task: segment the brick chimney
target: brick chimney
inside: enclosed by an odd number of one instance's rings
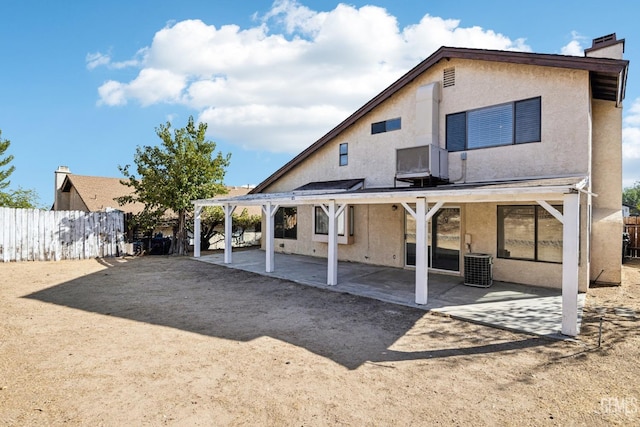
[[[59,166],[54,174],[55,178],[54,199],[53,211],[59,210],[67,209],[62,205],[64,205],[63,196],[61,189],[64,181],[67,175],[71,174],[69,167],[65,166]],[[68,206],[68,199],[67,204]]]

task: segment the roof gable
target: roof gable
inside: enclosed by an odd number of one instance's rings
[[[123,196],[133,194],[133,189],[121,183],[121,178],[99,177],[70,174],[66,176],[60,191],[67,192],[74,188],[79,196],[90,212],[94,212],[103,211],[107,208],[111,208],[118,209],[129,212],[138,213],[144,209],[144,204],[136,202],[121,207],[114,199]]]
[[[559,55],[466,48],[442,47],[435,52],[389,86],[357,110],[350,116],[296,156],[249,192],[249,194],[260,193],[288,172],[341,133],[417,78],[442,60],[461,59],[519,64],[537,66],[584,70],[589,72],[594,98],[615,101],[618,105],[624,98],[627,73],[629,61],[616,59]]]

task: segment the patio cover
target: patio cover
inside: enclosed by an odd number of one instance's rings
[[[578,301],[580,192],[585,192],[588,180],[585,176],[524,179],[520,180],[449,184],[431,187],[364,188],[360,185],[348,185],[360,180],[331,181],[331,185],[311,183],[290,192],[248,194],[248,195],[195,200],[194,236],[199,236],[201,227],[200,220],[201,209],[206,206],[221,206],[225,214],[225,240],[224,263],[232,264],[232,214],[237,206],[260,205],[265,216],[266,224],[264,236],[265,240],[266,272],[274,272],[274,216],[280,206],[319,205],[329,217],[327,285],[337,285],[338,243],[337,219],[348,204],[401,204],[416,220],[416,245],[415,300],[417,304],[426,304],[428,296],[427,239],[427,222],[445,203],[536,202],[563,224],[562,323],[562,334],[576,337],[578,326]],[[194,238],[194,257],[200,257],[200,240]],[[554,202],[563,202],[563,213],[550,205]]]

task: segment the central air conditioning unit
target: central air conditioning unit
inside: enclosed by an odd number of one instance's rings
[[[433,143],[425,145],[396,149],[396,172],[395,179],[398,181],[410,182],[413,186],[419,186],[434,185],[440,182],[444,182],[448,181],[448,151]]]
[[[492,256],[487,254],[470,253],[464,255],[464,284],[470,286],[481,287],[486,288],[491,286],[493,282],[492,271],[493,260]]]

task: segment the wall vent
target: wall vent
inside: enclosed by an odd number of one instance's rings
[[[470,253],[464,255],[464,284],[470,286],[481,287],[486,288],[491,286],[493,281],[492,274],[492,267],[493,261],[492,256],[487,254]]]
[[[455,85],[455,68],[451,67],[453,68],[447,68],[443,70],[443,87],[450,87]]]

